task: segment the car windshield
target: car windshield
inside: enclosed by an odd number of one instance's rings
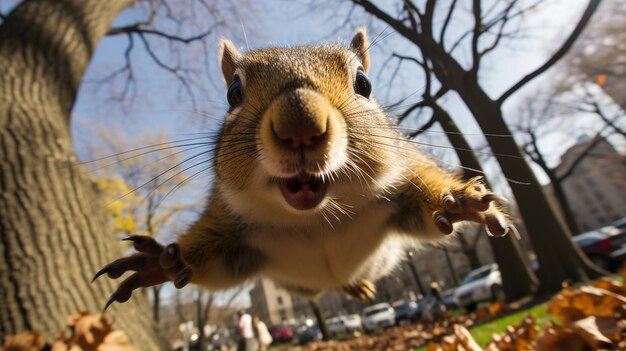
[[[389,310],[388,309],[388,307],[379,307],[365,312],[365,316],[371,316],[377,314],[381,312]]]
[[[464,278],[462,284],[466,284],[480,279],[484,277],[488,276],[491,271],[492,266],[487,266],[471,272]]]

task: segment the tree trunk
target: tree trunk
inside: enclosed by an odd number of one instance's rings
[[[101,205],[90,180],[79,168],[70,166],[75,158],[71,143],[69,128],[70,115],[81,79],[97,45],[118,13],[134,2],[130,0],[27,0],[20,4],[0,26],[0,148],[0,292],[0,334],[5,335],[31,330],[41,331],[50,341],[65,329],[67,315],[82,311],[99,312],[118,283],[104,278],[91,285],[89,281],[96,270],[121,255],[121,248],[111,230],[107,228]],[[115,317],[115,327],[125,331],[132,343],[146,350],[166,349],[150,316],[147,301],[139,293],[139,297],[121,307],[114,305],[111,310]]]
[[[151,289],[153,293],[153,300],[152,304],[153,316],[154,321],[158,324],[160,320],[160,296],[162,285],[159,285],[151,287]]]
[[[530,269],[528,264],[528,260],[519,242],[512,235],[508,235],[500,238],[489,237],[489,242],[493,252],[495,260],[498,264],[502,277],[503,289],[507,302],[511,302],[530,295],[536,292],[538,283],[536,278]],[[476,176],[480,176],[484,175],[481,164],[463,135],[447,111],[435,102],[431,104],[436,117],[446,134],[451,144],[456,152],[460,162],[464,169],[464,178],[468,179]],[[484,181],[488,184],[486,177]]]
[[[460,81],[465,83],[458,88],[458,93],[475,117],[498,161],[505,176],[509,179],[520,181],[526,184],[508,181],[512,190],[527,228],[540,266],[539,276],[541,293],[550,293],[560,291],[563,282],[581,282],[604,274],[584,256],[580,250],[570,239],[570,233],[561,223],[545,195],[542,188],[513,138],[494,137],[488,135],[512,135],[505,122],[499,105],[488,97],[480,87],[476,80],[463,77]]]
[[[421,280],[417,272],[413,258],[413,253],[407,251],[406,254],[406,261],[410,269],[417,288],[420,295],[424,296],[426,295],[426,291],[422,284]]]
[[[568,201],[567,196],[563,188],[561,180],[554,179],[551,183],[552,190],[559,206],[564,220],[570,231],[570,233],[574,235],[580,232],[575,216]]]
[[[464,235],[459,235],[458,238],[460,246],[461,251],[465,256],[470,265],[471,270],[478,269],[481,265],[481,263],[476,250],[476,245],[471,245],[467,240]],[[477,236],[481,235],[481,233],[478,233]]]
[[[311,299],[313,300],[309,300],[309,304],[315,315],[317,320],[318,326],[322,335],[324,341],[325,340],[330,340],[330,334],[329,334],[325,319],[323,315],[322,311],[317,300]]]
[[[557,175],[553,169],[549,167],[546,161],[540,151],[536,137],[531,131],[529,135],[531,139],[529,145],[531,145],[533,149],[529,155],[534,162],[542,169],[549,179],[555,198],[557,201],[561,211],[562,217],[568,227],[571,234],[575,234],[579,233],[578,225],[562,185],[563,180]]]
[[[453,282],[455,286],[459,286],[460,285],[458,276],[456,270],[452,261],[449,253],[446,247],[443,247],[442,250],[451,275]]]

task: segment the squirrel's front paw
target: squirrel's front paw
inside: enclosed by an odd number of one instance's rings
[[[108,264],[96,273],[92,281],[106,273],[109,277],[114,279],[118,278],[127,271],[134,271],[136,272],[122,282],[118,288],[111,296],[104,308],[105,311],[114,301],[121,302],[126,302],[131,296],[133,290],[142,287],[147,287],[157,285],[172,280],[177,288],[181,288],[187,284],[190,280],[192,272],[190,268],[182,261],[179,248],[177,244],[171,244],[165,247],[156,242],[153,238],[146,236],[135,235],[124,239],[133,242],[134,248],[139,252],[131,256],[122,258]]]
[[[485,224],[489,235],[499,237],[511,232],[519,239],[519,234],[516,229],[505,214],[497,205],[508,201],[504,198],[496,195],[487,190],[485,186],[480,182],[480,177],[469,179],[462,187],[441,192],[441,205],[442,209],[438,210],[433,213],[433,218],[439,230],[445,234],[450,234],[453,230],[453,223],[461,221],[470,221]]]

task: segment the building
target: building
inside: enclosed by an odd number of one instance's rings
[[[563,181],[562,185],[578,227],[583,232],[605,226],[622,217],[626,216],[626,156],[621,154],[609,143],[603,139],[578,163],[571,174]],[[581,139],[578,143],[567,150],[561,157],[560,163],[555,169],[556,175],[561,175],[568,170],[578,157],[594,141],[588,137]]]
[[[308,300],[296,296],[292,296],[288,291],[268,279],[258,279],[249,293],[251,302],[250,313],[257,316],[269,325],[282,324],[282,323],[293,324],[303,321],[312,316],[312,312],[310,308]]]

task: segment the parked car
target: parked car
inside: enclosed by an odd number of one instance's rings
[[[420,319],[421,313],[418,303],[414,301],[410,300],[401,300],[397,301],[392,305],[395,311],[395,323],[400,324],[408,322],[414,322]]]
[[[289,326],[278,324],[279,325],[274,325],[268,328],[269,331],[272,338],[275,342],[288,342],[292,340],[294,336],[293,331]]]
[[[389,327],[395,325],[395,311],[392,306],[388,303],[380,303],[364,308],[363,311],[363,326],[366,332],[370,332],[376,329],[381,328]]]
[[[322,334],[320,328],[316,325],[304,325],[298,329],[298,342],[300,345],[304,345],[312,341],[317,341],[322,339]]]
[[[362,329],[362,323],[360,315],[352,314],[354,315],[346,315],[334,317],[326,320],[327,327],[330,334],[351,333]]]
[[[626,230],[626,217],[623,217],[613,222],[612,225],[618,229],[622,231]]]
[[[455,290],[454,297],[456,304],[469,310],[474,310],[479,302],[488,301],[494,301],[502,297],[502,281],[500,272],[498,268],[497,264],[489,264],[469,272],[463,280],[461,285]]]
[[[607,226],[596,230],[576,235],[571,239],[576,243],[592,262],[603,269],[614,270],[618,268],[621,263],[626,259],[626,230],[620,229],[614,226]]]

